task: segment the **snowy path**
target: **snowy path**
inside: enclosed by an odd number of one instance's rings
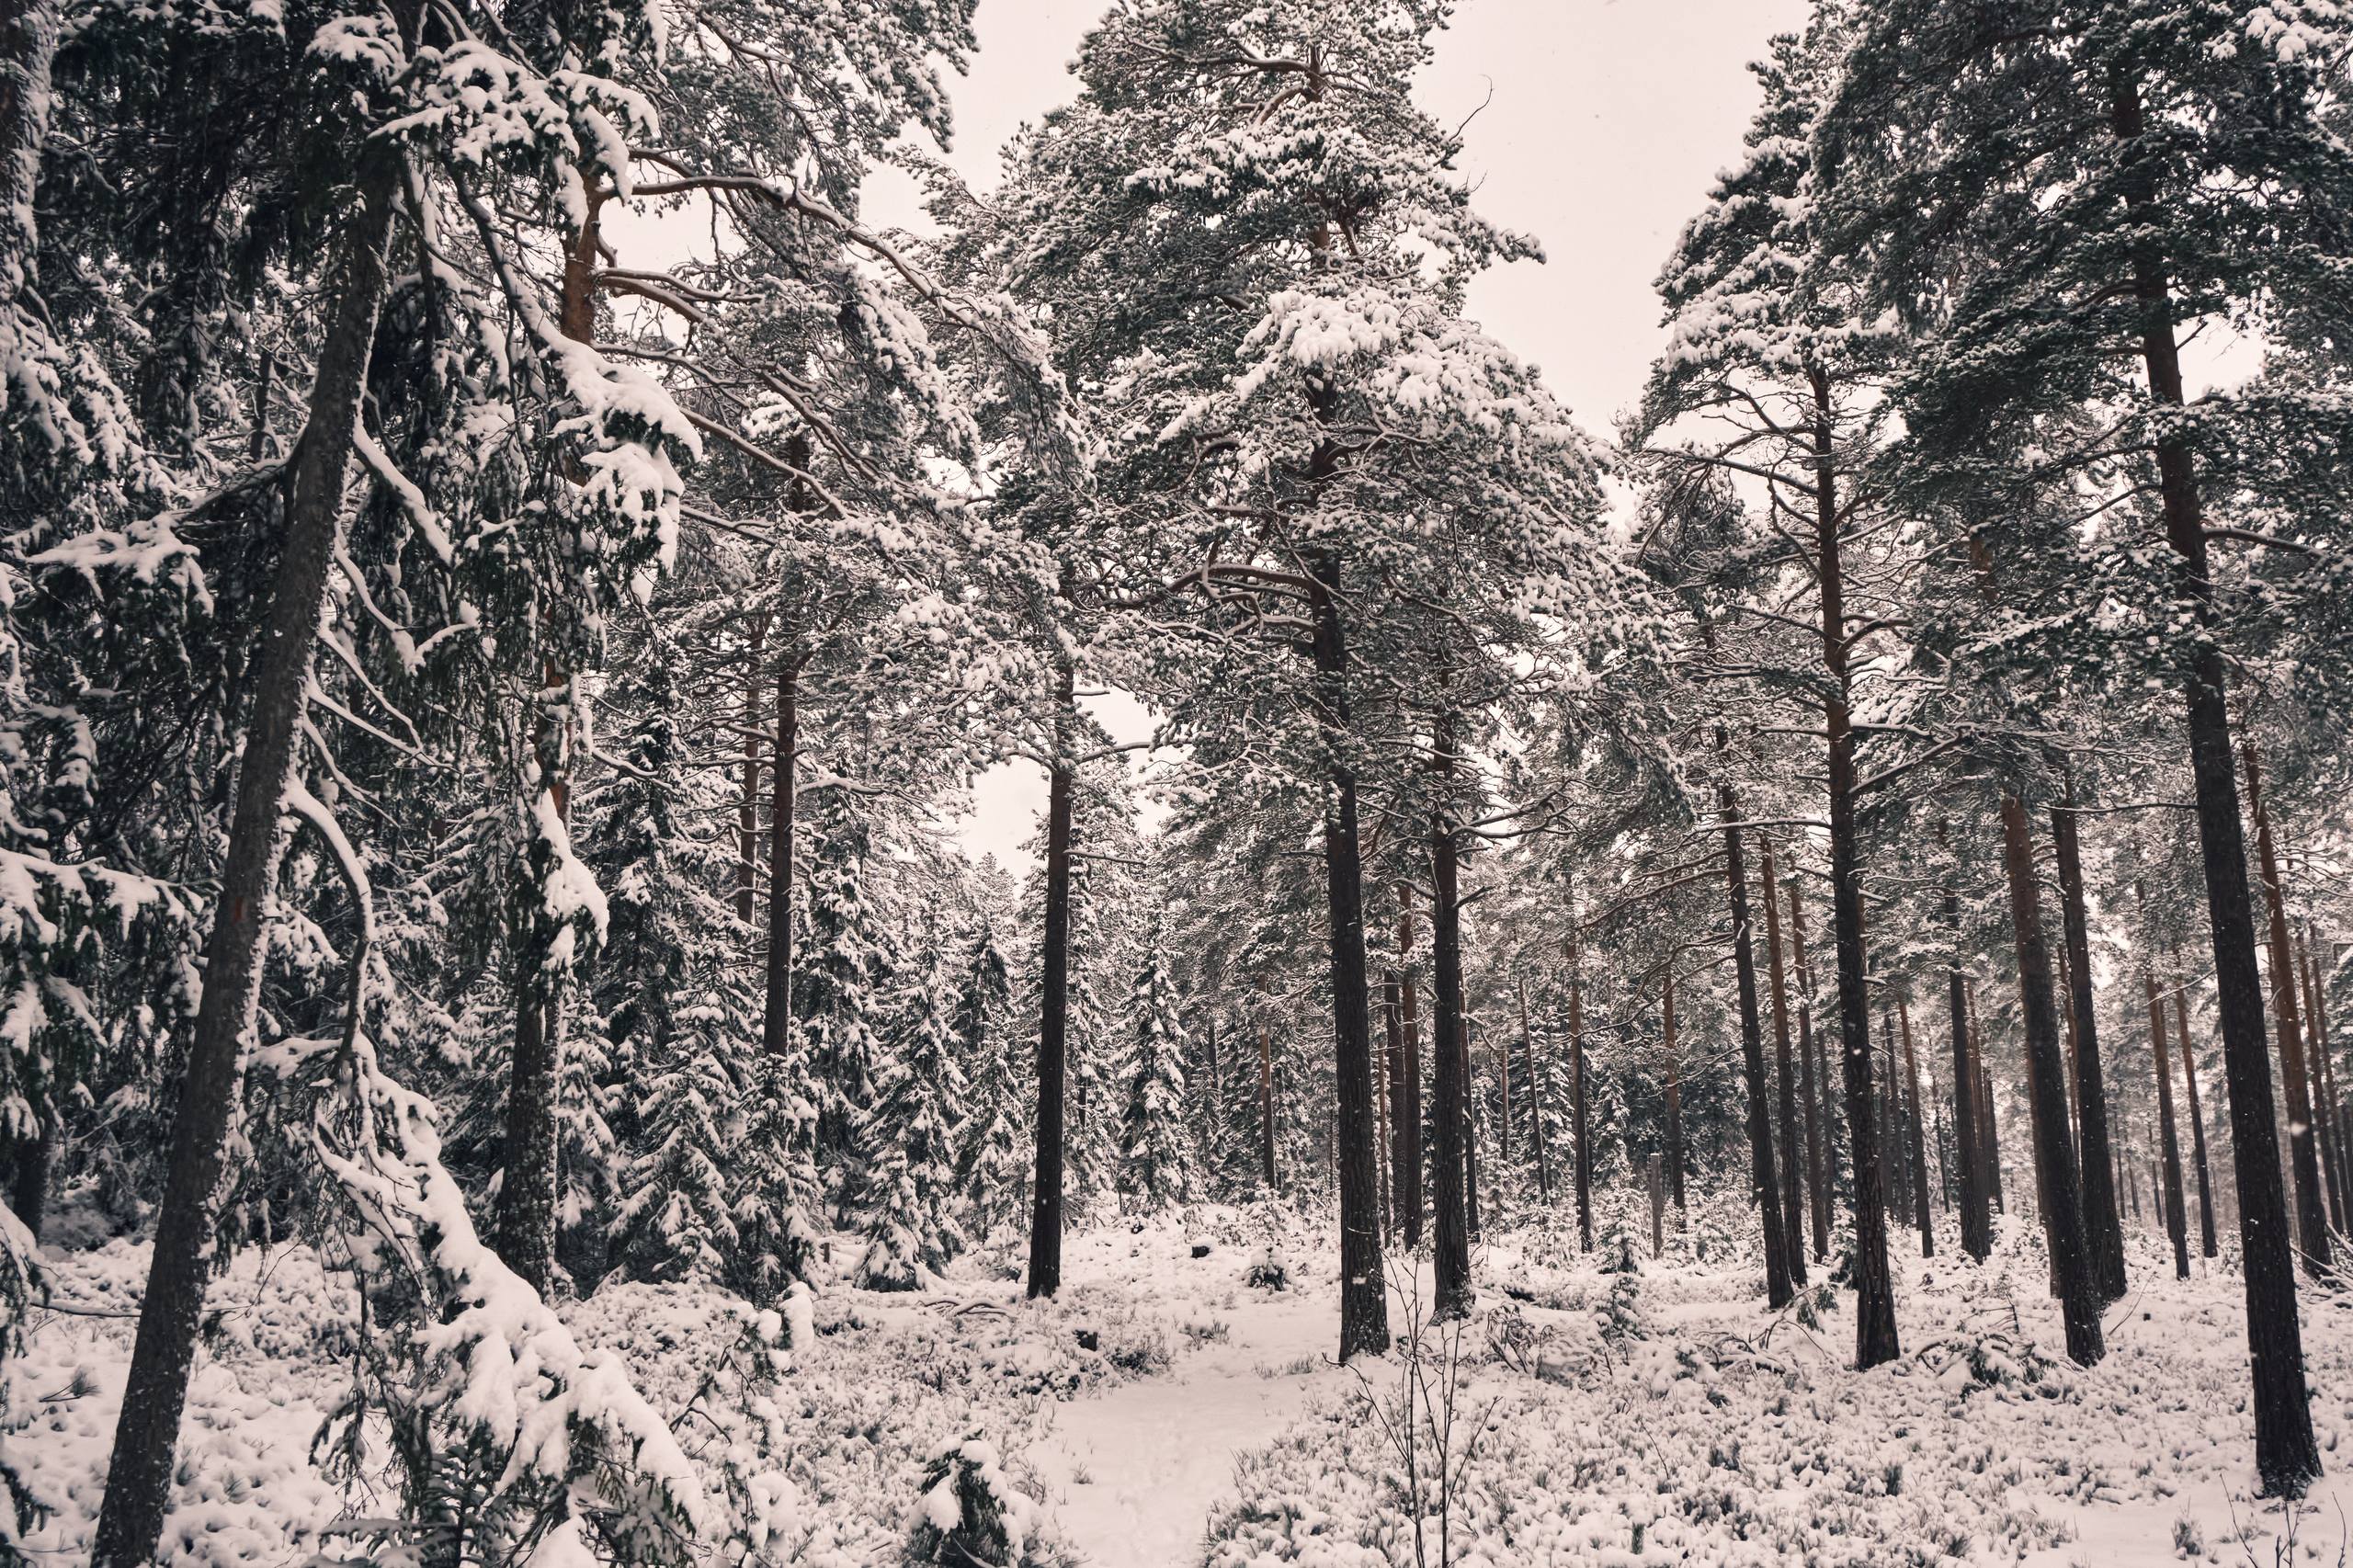
[[[1029,1455],[1055,1493],[1054,1515],[1067,1538],[1098,1568],[1181,1568],[1199,1562],[1204,1523],[1212,1506],[1233,1491],[1233,1464],[1237,1452],[1263,1445],[1293,1421],[1318,1394],[1349,1385],[1350,1375],[1328,1363],[1336,1341],[1337,1308],[1330,1291],[1311,1290],[1272,1299],[1247,1292],[1233,1312],[1213,1314],[1231,1324],[1228,1339],[1181,1354],[1171,1375],[1135,1382],[1058,1407],[1053,1434]],[[1290,1370],[1305,1358],[1317,1363],[1313,1371]]]

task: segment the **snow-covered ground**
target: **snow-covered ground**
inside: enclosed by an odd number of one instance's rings
[[[746,1314],[705,1289],[616,1284],[564,1311],[581,1343],[616,1355],[723,1495],[726,1529],[764,1531],[756,1562],[847,1565],[902,1562],[938,1455],[973,1441],[1005,1459],[1000,1481],[1040,1504],[1030,1561],[1131,1568],[1400,1568],[1445,1561],[1491,1565],[2020,1563],[2056,1568],[2184,1562],[2336,1562],[2352,1539],[2353,1314],[2344,1299],[2307,1290],[2306,1343],[2326,1476],[2299,1510],[2255,1498],[2238,1278],[2224,1259],[2178,1285],[2154,1238],[2134,1238],[2133,1291],[2108,1313],[2109,1358],[2087,1372],[2068,1366],[2031,1236],[2013,1225],[1984,1268],[1898,1244],[1904,1358],[1865,1375],[1847,1370],[1852,1313],[1819,1277],[1801,1310],[1769,1315],[1730,1214],[1702,1208],[1665,1257],[1613,1274],[1547,1226],[1501,1235],[1479,1256],[1480,1312],[1459,1332],[1424,1335],[1423,1353],[1340,1369],[1328,1223],[1263,1210],[1093,1228],[1069,1238],[1061,1301],[1029,1305],[1003,1252],[964,1260],[938,1291],[886,1297],[831,1284],[773,1382],[713,1378]],[[216,1289],[217,1315],[193,1394],[165,1560],[176,1564],[293,1564],[336,1542],[334,1521],[395,1506],[389,1487],[322,1467],[311,1441],[348,1383],[357,1339],[350,1293],[301,1247],[246,1255]],[[48,1514],[24,1543],[47,1562],[81,1560],[101,1487],[144,1249],[120,1242],[50,1257],[54,1295],[8,1372],[4,1457]],[[1392,1328],[1411,1329],[1428,1281],[1395,1273]],[[1279,1291],[1250,1282],[1271,1244],[1288,1277]],[[745,1561],[742,1538],[714,1545],[712,1562]]]

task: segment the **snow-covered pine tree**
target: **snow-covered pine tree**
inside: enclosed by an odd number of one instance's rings
[[[957,1129],[957,1182],[967,1204],[968,1232],[978,1239],[1020,1221],[1027,1212],[1028,1099],[1023,1091],[1031,1079],[1030,1064],[1018,1055],[1019,1030],[1014,1027],[1007,964],[995,939],[993,924],[983,913],[966,941],[951,1025],[968,1108]]]
[[[857,1270],[858,1282],[866,1289],[898,1291],[923,1289],[965,1244],[955,1213],[960,1195],[956,1177],[955,1110],[966,1093],[954,1024],[958,1001],[934,931],[918,944],[892,1027],[875,1072],[875,1100],[857,1130],[865,1153],[864,1198],[868,1245]]]
[[[1145,937],[1143,966],[1138,971],[1128,998],[1127,1090],[1120,1131],[1119,1189],[1123,1204],[1132,1211],[1152,1214],[1192,1200],[1196,1186],[1192,1132],[1187,1122],[1187,1087],[1183,1072],[1188,1045],[1176,995],[1169,977],[1160,928],[1156,921]]]
[[[722,1280],[733,1266],[738,1240],[731,1198],[741,1138],[735,1121],[756,1038],[756,1017],[741,959],[747,939],[727,898],[733,869],[732,848],[717,836],[726,784],[710,770],[697,767],[682,743],[674,653],[656,639],[626,664],[631,676],[617,694],[638,717],[610,767],[582,791],[577,814],[608,905],[609,940],[589,970],[580,1044],[597,1044],[627,1102],[627,1163],[609,1230],[615,1262],[639,1278]]]

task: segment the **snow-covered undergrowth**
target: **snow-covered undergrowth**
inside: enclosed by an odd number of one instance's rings
[[[896,1561],[925,1513],[926,1475],[947,1454],[980,1442],[1003,1458],[994,1475],[1039,1505],[1023,1515],[1029,1562],[1056,1562],[1059,1537],[1025,1457],[1062,1401],[1167,1369],[1187,1338],[1142,1292],[1074,1283],[1054,1303],[1025,1303],[1014,1281],[974,1277],[926,1295],[875,1295],[837,1281],[764,1315],[718,1290],[613,1281],[561,1313],[584,1349],[614,1355],[699,1471],[719,1521],[704,1545],[712,1562],[793,1562],[820,1568]],[[359,1337],[356,1296],[304,1246],[244,1254],[213,1289],[160,1560],[186,1567],[301,1562],[315,1551],[332,1561],[358,1550],[345,1521],[387,1515],[399,1506],[381,1427],[369,1433],[371,1456],[351,1467],[313,1443],[349,1390]],[[51,1304],[33,1312],[25,1354],[9,1364],[0,1453],[48,1512],[22,1543],[37,1559],[71,1562],[85,1558],[102,1491],[148,1249],[118,1240],[94,1251],[50,1255]],[[845,1238],[833,1252],[854,1259],[857,1247]]]
[[[1513,1233],[1483,1256],[1481,1308],[1467,1325],[1425,1326],[1419,1349],[1359,1368],[1361,1378],[1238,1465],[1237,1492],[1210,1520],[1209,1568],[1603,1565],[2039,1563],[2053,1568],[2183,1561],[2337,1562],[2346,1528],[2334,1490],[2342,1438],[2353,1426],[2353,1315],[2326,1296],[2306,1303],[2316,1427],[2331,1476],[2293,1513],[2255,1500],[2239,1278],[2225,1267],[2175,1284],[2168,1258],[2142,1238],[2131,1292],[2108,1313],[2109,1357],[2088,1371],[2068,1364],[2038,1241],[2013,1224],[1984,1268],[1950,1255],[1922,1262],[1909,1235],[1896,1237],[1905,1356],[1866,1375],[1850,1371],[1852,1311],[1820,1272],[1797,1308],[1768,1314],[1755,1260],[1697,1262],[1687,1240],[1651,1258],[1645,1216],[1631,1275],[1595,1259],[1563,1262],[1557,1231]],[[1395,1328],[1424,1316],[1401,1277]]]

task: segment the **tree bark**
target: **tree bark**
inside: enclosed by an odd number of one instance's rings
[[[1916,1058],[1908,1020],[1908,1001],[1899,997],[1898,1020],[1904,1059],[1904,1080],[1911,1111],[1908,1126],[1916,1224],[1924,1259],[1935,1256],[1934,1231],[1929,1191],[1929,1177],[1925,1144],[1925,1112]]]
[[[2172,1243],[2177,1279],[2188,1279],[2190,1271],[2182,1173],[2175,1116],[2171,1067],[2169,1062],[2162,997],[2153,971],[2144,968],[2144,986],[2157,1085],[2165,1233]]]
[[[1425,1204],[1423,1187],[1424,1156],[1422,1136],[1424,1116],[1417,988],[1410,959],[1415,943],[1410,889],[1400,883],[1401,1020],[1403,1031],[1402,1102],[1396,1126],[1393,1173],[1405,1244],[1409,1249],[1418,1247],[1423,1236]]]
[[[1540,1196],[1548,1209],[1552,1194],[1548,1156],[1544,1128],[1543,1104],[1528,1010],[1525,979],[1517,982],[1529,1096],[1531,1137],[1537,1167]]]
[[[1788,901],[1792,954],[1798,979],[1798,1028],[1813,1245],[1816,1261],[1825,1261],[1828,1254],[1831,1201],[1824,1133],[1824,1104],[1828,1092],[1827,1076],[1811,1019],[1812,977],[1795,872],[1791,873],[1784,889]]]
[[[1365,952],[1361,865],[1356,778],[1343,749],[1351,741],[1345,636],[1340,612],[1341,562],[1336,551],[1315,551],[1308,561],[1313,653],[1322,723],[1327,745],[1329,787],[1324,829],[1331,980],[1336,1031],[1337,1109],[1335,1154],[1339,1187],[1341,1320],[1338,1356],[1343,1362],[1360,1351],[1381,1354],[1390,1347],[1380,1228],[1380,1201],[1372,1103],[1369,986]]]
[[[192,1367],[226,1175],[230,1129],[255,1018],[285,835],[283,805],[293,780],[314,646],[338,534],[343,497],[382,301],[404,165],[396,146],[380,139],[370,144],[358,178],[356,214],[342,236],[326,290],[327,324],[308,402],[306,430],[293,455],[280,554],[269,577],[262,635],[251,666],[251,696],[221,882],[205,953],[205,980],[186,1068],[176,1096],[168,1167],[93,1549],[94,1568],[142,1568],[155,1556],[174,1469],[174,1452]],[[421,0],[393,0],[393,19],[404,46],[415,44]],[[37,56],[45,49],[38,22],[55,12],[20,17]]]
[[[2311,1042],[2311,1052],[2322,1103],[2315,1110],[2325,1139],[2324,1149],[2335,1146],[2334,1170],[2339,1229],[2353,1227],[2353,1163],[2345,1142],[2344,1107],[2336,1084],[2324,993],[2318,966],[2313,955],[2313,936],[2309,927],[2298,936],[2298,958],[2303,981],[2304,1008]]]
[[[2069,1140],[2065,1113],[2066,1084],[2051,970],[2035,882],[2025,807],[2017,793],[2005,790],[2001,801],[2005,869],[2008,883],[2026,1029],[2029,1076],[2040,1167],[2044,1174],[2052,1258],[2059,1283],[2068,1353],[2078,1365],[2092,1366],[2104,1356],[2099,1298],[2084,1234],[2078,1169]]]
[[[1679,1215],[1686,1208],[1684,1178],[1685,1155],[1684,1132],[1681,1111],[1681,1087],[1673,960],[1671,955],[1662,984],[1662,1024],[1665,1060],[1665,1123],[1666,1176],[1672,1201]]]
[[[1823,699],[1828,756],[1827,787],[1832,858],[1833,917],[1845,1091],[1854,1167],[1858,1369],[1867,1369],[1900,1355],[1887,1246],[1884,1191],[1877,1153],[1868,1014],[1869,1000],[1856,802],[1855,738],[1851,722],[1848,627],[1846,618],[1835,440],[1827,374],[1812,371],[1816,516],[1816,554],[1824,663],[1829,677]]]
[[[2300,1496],[2321,1469],[2310,1411],[2283,1186],[2279,1167],[2253,913],[2234,762],[2225,658],[2221,644],[2202,510],[2189,439],[2177,432],[2157,439],[2156,457],[2167,543],[2175,554],[2175,587],[2193,618],[2183,688],[2212,941],[2235,1169],[2251,1359],[2258,1476],[2268,1493]],[[2152,239],[2133,256],[2133,290],[2142,310],[2141,348],[2153,399],[2169,409],[2185,405],[2171,290],[2162,256]],[[2130,157],[2145,127],[2138,84],[2129,66],[2120,62],[2111,78],[2113,131]],[[2136,169],[2127,202],[2129,221],[2144,235],[2163,233],[2167,219],[2149,173]]]
[[[1943,891],[1943,915],[1953,946],[1948,963],[1948,996],[1950,1027],[1955,1141],[1961,1204],[1961,1234],[1963,1252],[1981,1264],[1989,1256],[1992,1240],[1989,1192],[1984,1165],[1979,1111],[1978,1074],[1968,1020],[1967,988],[1961,955],[1961,931],[1958,892],[1948,882]]]
[[[1803,1221],[1803,1201],[1796,1107],[1797,1085],[1793,1062],[1779,907],[1779,898],[1770,838],[1759,836],[1760,879],[1765,908],[1778,1088],[1779,1179],[1785,1258],[1793,1288],[1802,1289],[1807,1283]]]
[[[1440,1322],[1466,1319],[1474,1302],[1470,1273],[1468,1215],[1464,1175],[1468,1098],[1460,1041],[1464,1028],[1459,896],[1459,866],[1456,835],[1443,807],[1433,819],[1429,840],[1433,881],[1432,921],[1437,1005],[1431,1172],[1434,1221],[1435,1317]],[[1438,752],[1438,767],[1449,775],[1453,766],[1450,749],[1442,744]]]
[[[2187,1005],[2187,984],[2177,984],[2174,989],[2174,1016],[2177,1040],[2179,1045],[2192,1142],[2193,1162],[2200,1200],[2201,1256],[2211,1259],[2218,1256],[2214,1198],[2200,1091],[2193,1056]]]
[[[1467,1008],[1459,1024],[1455,1040],[1465,1103],[1464,1121],[1461,1131],[1464,1171],[1464,1202],[1466,1231],[1471,1242],[1481,1241],[1481,1207],[1478,1185],[1477,1096],[1479,1093],[1470,1040],[1471,1020]]]
[[[1739,810],[1731,782],[1722,780],[1717,792],[1726,853],[1726,878],[1737,991],[1751,1158],[1752,1198],[1761,1219],[1769,1307],[1778,1311],[1794,1300],[1784,1231],[1784,1193],[1775,1169],[1768,1078],[1765,1059]]]
[[[738,815],[738,857],[735,906],[738,918],[748,931],[756,915],[756,890],[757,864],[760,699],[764,645],[768,617],[763,614],[751,625],[746,653],[745,715],[742,727],[741,790]]]
[[[2249,810],[2256,829],[2257,855],[2268,920],[2268,966],[2286,1108],[2296,1214],[2305,1270],[2315,1278],[2325,1278],[2330,1260],[2330,1237],[2316,1150],[2315,1119],[2303,1050],[2297,982],[2271,822],[2264,797],[2259,755],[2251,741],[2244,747]]]
[[[2088,948],[2087,918],[2077,830],[2078,824],[2071,780],[2065,801],[2050,812],[2063,903],[2063,925],[2075,1028],[2076,1119],[2080,1129],[2086,1237],[2091,1251],[2096,1284],[2106,1301],[2120,1299],[2127,1288],[2121,1223],[2117,1208],[2104,1077],[2096,1027],[2096,1006]]]
[[[1027,1288],[1029,1299],[1051,1298],[1060,1290],[1064,1209],[1068,991],[1074,771],[1070,756],[1074,722],[1074,669],[1066,659],[1058,665],[1054,699],[1052,763],[1050,767],[1041,953],[1041,1013],[1036,1061],[1038,1098],[1035,1118],[1034,1171]]]
[[[1570,1032],[1571,1040],[1574,1181],[1580,1251],[1588,1254],[1593,1250],[1593,1222],[1591,1195],[1592,1166],[1583,1016],[1580,928],[1573,892],[1570,901],[1570,934],[1566,940],[1569,978]]]

